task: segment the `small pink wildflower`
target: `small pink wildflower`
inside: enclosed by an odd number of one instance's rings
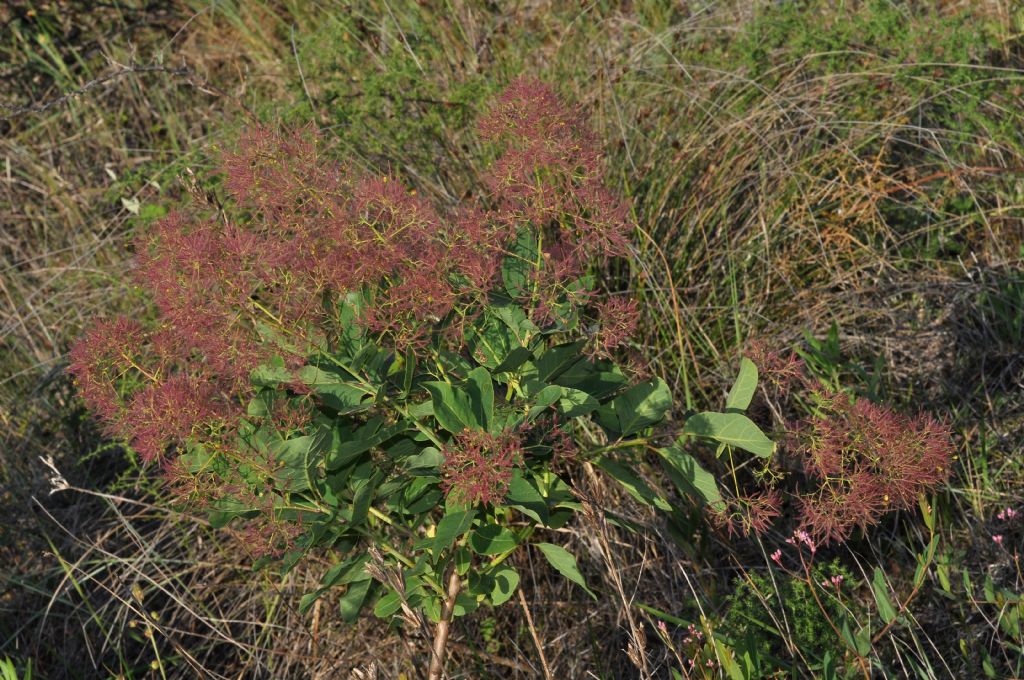
[[[809,549],[813,555],[816,551],[816,544],[808,532],[801,530],[797,530],[792,537],[786,540],[787,543],[792,545],[805,544]]]
[[[782,554],[781,549],[776,549],[770,556],[772,560],[781,566],[782,562],[781,560]]]
[[[1011,520],[1016,517],[1018,513],[1014,509],[1007,507],[999,512],[997,515],[997,518],[1002,521],[1006,521]]]
[[[997,544],[998,546],[1002,546],[1004,540],[1004,536],[1001,534],[997,534],[992,536],[992,538],[993,542]]]

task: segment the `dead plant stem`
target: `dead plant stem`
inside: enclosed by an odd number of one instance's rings
[[[517,589],[519,601],[524,612],[529,630],[537,651],[545,680],[553,680],[550,671],[544,652],[543,645],[536,630],[529,607],[524,594],[522,588]]]
[[[428,672],[428,680],[441,680],[444,673],[445,657],[445,651],[449,634],[452,615],[461,586],[461,581],[456,569],[452,567],[448,581],[446,597],[440,620],[437,625],[434,637],[431,659]]]

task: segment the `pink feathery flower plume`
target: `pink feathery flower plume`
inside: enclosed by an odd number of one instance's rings
[[[467,430],[456,436],[443,450],[444,460],[442,467],[442,487],[446,494],[453,495],[461,501],[469,503],[499,504],[505,499],[511,482],[513,469],[523,461],[523,450],[520,438],[513,430],[496,435],[474,430]]]
[[[800,434],[805,443],[804,466],[815,488],[801,497],[801,526],[823,543],[845,540],[856,526],[863,528],[876,522],[888,511],[911,508],[920,494],[931,490],[947,479],[953,452],[948,429],[928,415],[909,417],[863,399],[851,403],[844,395],[827,397],[825,413],[807,421]]]

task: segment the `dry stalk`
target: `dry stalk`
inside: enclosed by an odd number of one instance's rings
[[[545,680],[551,680],[552,676],[545,656],[542,642],[535,627],[523,590],[520,588],[517,590],[519,601],[524,612],[529,630],[534,643],[537,650]]]
[[[633,613],[631,598],[626,594],[621,575],[615,564],[607,524],[603,516],[580,490],[575,490],[582,503],[584,520],[592,526],[603,559],[607,567],[606,576],[613,586],[621,604],[621,613],[625,618],[629,629],[630,641],[626,651],[632,663],[640,672],[641,677],[645,680],[652,677],[647,661],[646,634],[641,623],[637,621]],[[592,465],[587,464],[585,468],[591,480],[596,481]]]
[[[436,627],[435,632],[431,658],[428,674],[428,680],[441,680],[444,672],[445,651],[449,634],[452,616],[457,597],[461,587],[461,581],[456,569],[452,568],[448,579],[447,592],[441,617]]]

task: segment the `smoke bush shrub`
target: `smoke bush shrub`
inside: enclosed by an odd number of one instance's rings
[[[498,151],[476,194],[447,209],[430,204],[394,177],[360,175],[325,158],[312,130],[250,129],[223,162],[228,202],[171,213],[137,241],[134,277],[155,303],[159,320],[150,327],[125,318],[97,322],[72,351],[72,369],[82,394],[112,436],[125,439],[144,460],[159,464],[176,497],[208,511],[215,525],[241,521],[254,554],[291,566],[312,547],[334,549],[340,560],[301,604],[307,608],[330,588],[342,586],[341,614],[350,621],[368,604],[378,616],[437,623],[431,674],[439,673],[449,618],[508,601],[520,579],[506,560],[539,529],[562,527],[582,506],[572,487],[581,460],[593,461],[644,503],[669,511],[670,504],[630,469],[635,457],[621,453],[650,446],[643,433],[661,420],[671,405],[670,391],[660,379],[637,381],[610,359],[637,325],[637,305],[621,296],[597,294],[587,263],[628,255],[629,207],[603,187],[599,147],[578,116],[542,84],[519,79],[505,92],[479,124],[479,134]],[[540,542],[540,551],[559,572],[586,588],[573,556],[556,545]],[[578,443],[574,423],[584,417],[596,422],[606,445],[588,450]],[[661,449],[662,458],[683,485],[692,472],[680,449]]]
[[[764,532],[782,512],[783,497],[772,482],[775,445],[745,413],[758,388],[758,368],[746,358],[721,412],[690,413],[675,443],[658,447],[653,430],[672,406],[668,386],[613,361],[639,321],[636,303],[619,294],[600,294],[588,269],[592,261],[629,256],[630,206],[604,188],[599,147],[579,117],[542,84],[524,79],[514,82],[479,122],[479,136],[495,148],[495,159],[479,179],[478,192],[453,206],[434,206],[395,177],[360,174],[327,158],[313,130],[250,129],[222,162],[227,200],[171,213],[137,240],[134,275],[159,312],[150,326],[122,317],[96,322],[72,350],[70,363],[82,396],[113,437],[125,439],[144,460],[159,465],[174,496],[208,512],[214,525],[240,524],[255,556],[290,569],[309,549],[332,549],[339,559],[300,605],[306,609],[333,587],[342,587],[341,616],[353,621],[363,609],[413,625],[436,623],[430,678],[439,677],[450,619],[510,600],[520,580],[507,558],[532,541],[553,567],[590,593],[571,553],[536,537],[564,525],[584,506],[572,483],[582,461],[592,462],[642,503],[668,513],[675,507],[636,470],[637,452],[653,451],[684,498],[696,499],[727,532]],[[819,406],[799,435],[810,489],[796,494],[802,518],[799,545],[846,538],[855,525],[867,526],[943,481],[949,465],[948,434],[930,418],[906,419],[874,405],[812,390]],[[764,356],[766,388],[783,392],[809,383],[798,361]],[[732,484],[731,494],[688,451],[692,438],[714,443]],[[736,455],[760,457],[766,489],[746,494],[738,486]]]
[[[857,527],[866,531],[890,511],[911,509],[948,479],[954,453],[948,427],[928,414],[909,416],[822,382],[812,375],[799,357],[770,351],[754,342],[750,358],[743,357],[737,387],[747,383],[751,397],[760,378],[766,402],[778,417],[782,409],[808,413],[803,419],[780,423],[786,443],[786,456],[768,457],[740,483],[740,468],[730,456],[724,460],[723,490],[716,485],[702,493],[711,523],[729,535],[763,534],[783,515],[793,516],[798,545],[809,547],[846,541]],[[692,418],[683,431],[692,430]]]

